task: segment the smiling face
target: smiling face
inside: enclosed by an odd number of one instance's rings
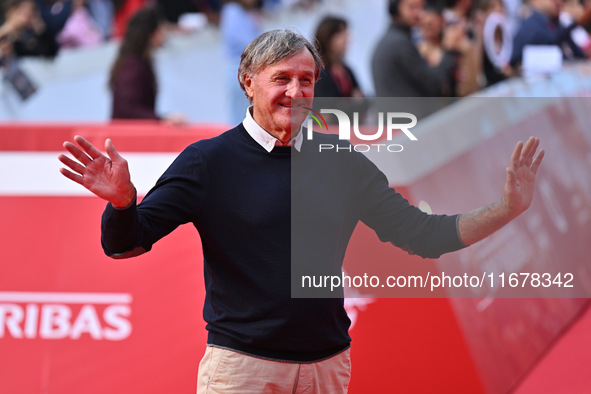
[[[292,119],[292,98],[299,98],[298,105],[305,106],[311,106],[313,102],[316,64],[313,57],[308,49],[302,49],[301,51],[270,66],[264,68],[254,75],[244,75],[244,88],[248,96],[252,98],[253,108],[253,118],[263,129],[283,142],[287,142],[291,139]],[[294,124],[297,128],[304,120],[306,116],[303,110],[294,109]]]

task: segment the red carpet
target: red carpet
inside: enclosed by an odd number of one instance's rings
[[[590,372],[591,360],[591,308],[588,306],[581,316],[552,347],[515,391],[515,394],[544,393],[555,393],[584,394],[591,393],[591,376]]]

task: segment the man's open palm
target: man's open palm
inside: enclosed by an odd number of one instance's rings
[[[516,216],[526,210],[530,205],[533,197],[536,174],[544,156],[544,150],[542,149],[536,154],[539,144],[539,138],[530,137],[524,145],[521,141],[517,143],[511,157],[509,167],[506,168],[507,174],[504,192],[504,201],[510,213]]]
[[[131,182],[127,161],[119,155],[110,139],[106,140],[105,147],[108,157],[104,155],[92,144],[80,136],[75,136],[74,140],[79,146],[68,141],[64,143],[64,148],[78,161],[74,160],[63,154],[58,155],[58,159],[70,169],[60,168],[62,174],[73,181],[80,184],[96,195],[110,202],[116,207],[125,207],[132,201],[135,195],[135,189]]]

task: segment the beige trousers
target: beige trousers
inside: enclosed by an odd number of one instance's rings
[[[197,394],[232,393],[232,394],[293,393],[338,394],[347,392],[351,373],[350,354],[350,348],[328,359],[312,363],[293,363],[268,360],[247,355],[237,352],[211,346],[207,346],[205,354],[199,366]]]

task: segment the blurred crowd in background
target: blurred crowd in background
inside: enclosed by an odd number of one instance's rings
[[[583,61],[591,56],[591,39],[588,32],[591,20],[591,0],[485,0],[384,0],[384,12],[389,14],[391,24],[378,42],[367,42],[374,50],[368,62],[371,66],[375,95],[379,97],[462,97],[521,73],[524,49],[531,45],[550,45],[558,50],[563,61]],[[154,111],[158,85],[151,57],[152,52],[163,45],[166,33],[191,34],[207,24],[219,29],[226,60],[224,65],[233,123],[241,121],[248,103],[236,80],[236,73],[242,52],[248,43],[263,31],[263,18],[271,18],[279,10],[298,8],[312,11],[322,0],[168,0],[1,0],[2,14],[0,21],[0,68],[27,55],[52,59],[62,50],[89,47],[113,40],[120,41],[118,55],[109,73],[109,86],[113,95],[112,118],[159,119],[175,124],[182,124],[187,121],[181,113],[161,117]],[[364,95],[353,70],[345,61],[349,39],[348,17],[326,15],[318,24],[314,39],[326,66],[316,86],[315,96],[334,97],[358,97]]]
[[[0,37],[3,41],[2,52],[4,56],[13,52],[16,56],[37,56],[54,57],[61,48],[68,48],[92,46],[108,40],[122,38],[131,17],[142,8],[157,6],[167,27],[172,30],[188,32],[202,20],[198,16],[208,23],[218,26],[224,9],[232,3],[239,4],[245,9],[273,12],[275,10],[286,7],[299,7],[310,8],[317,0],[267,0],[235,1],[213,0],[69,0],[65,1],[49,0],[1,0]]]

